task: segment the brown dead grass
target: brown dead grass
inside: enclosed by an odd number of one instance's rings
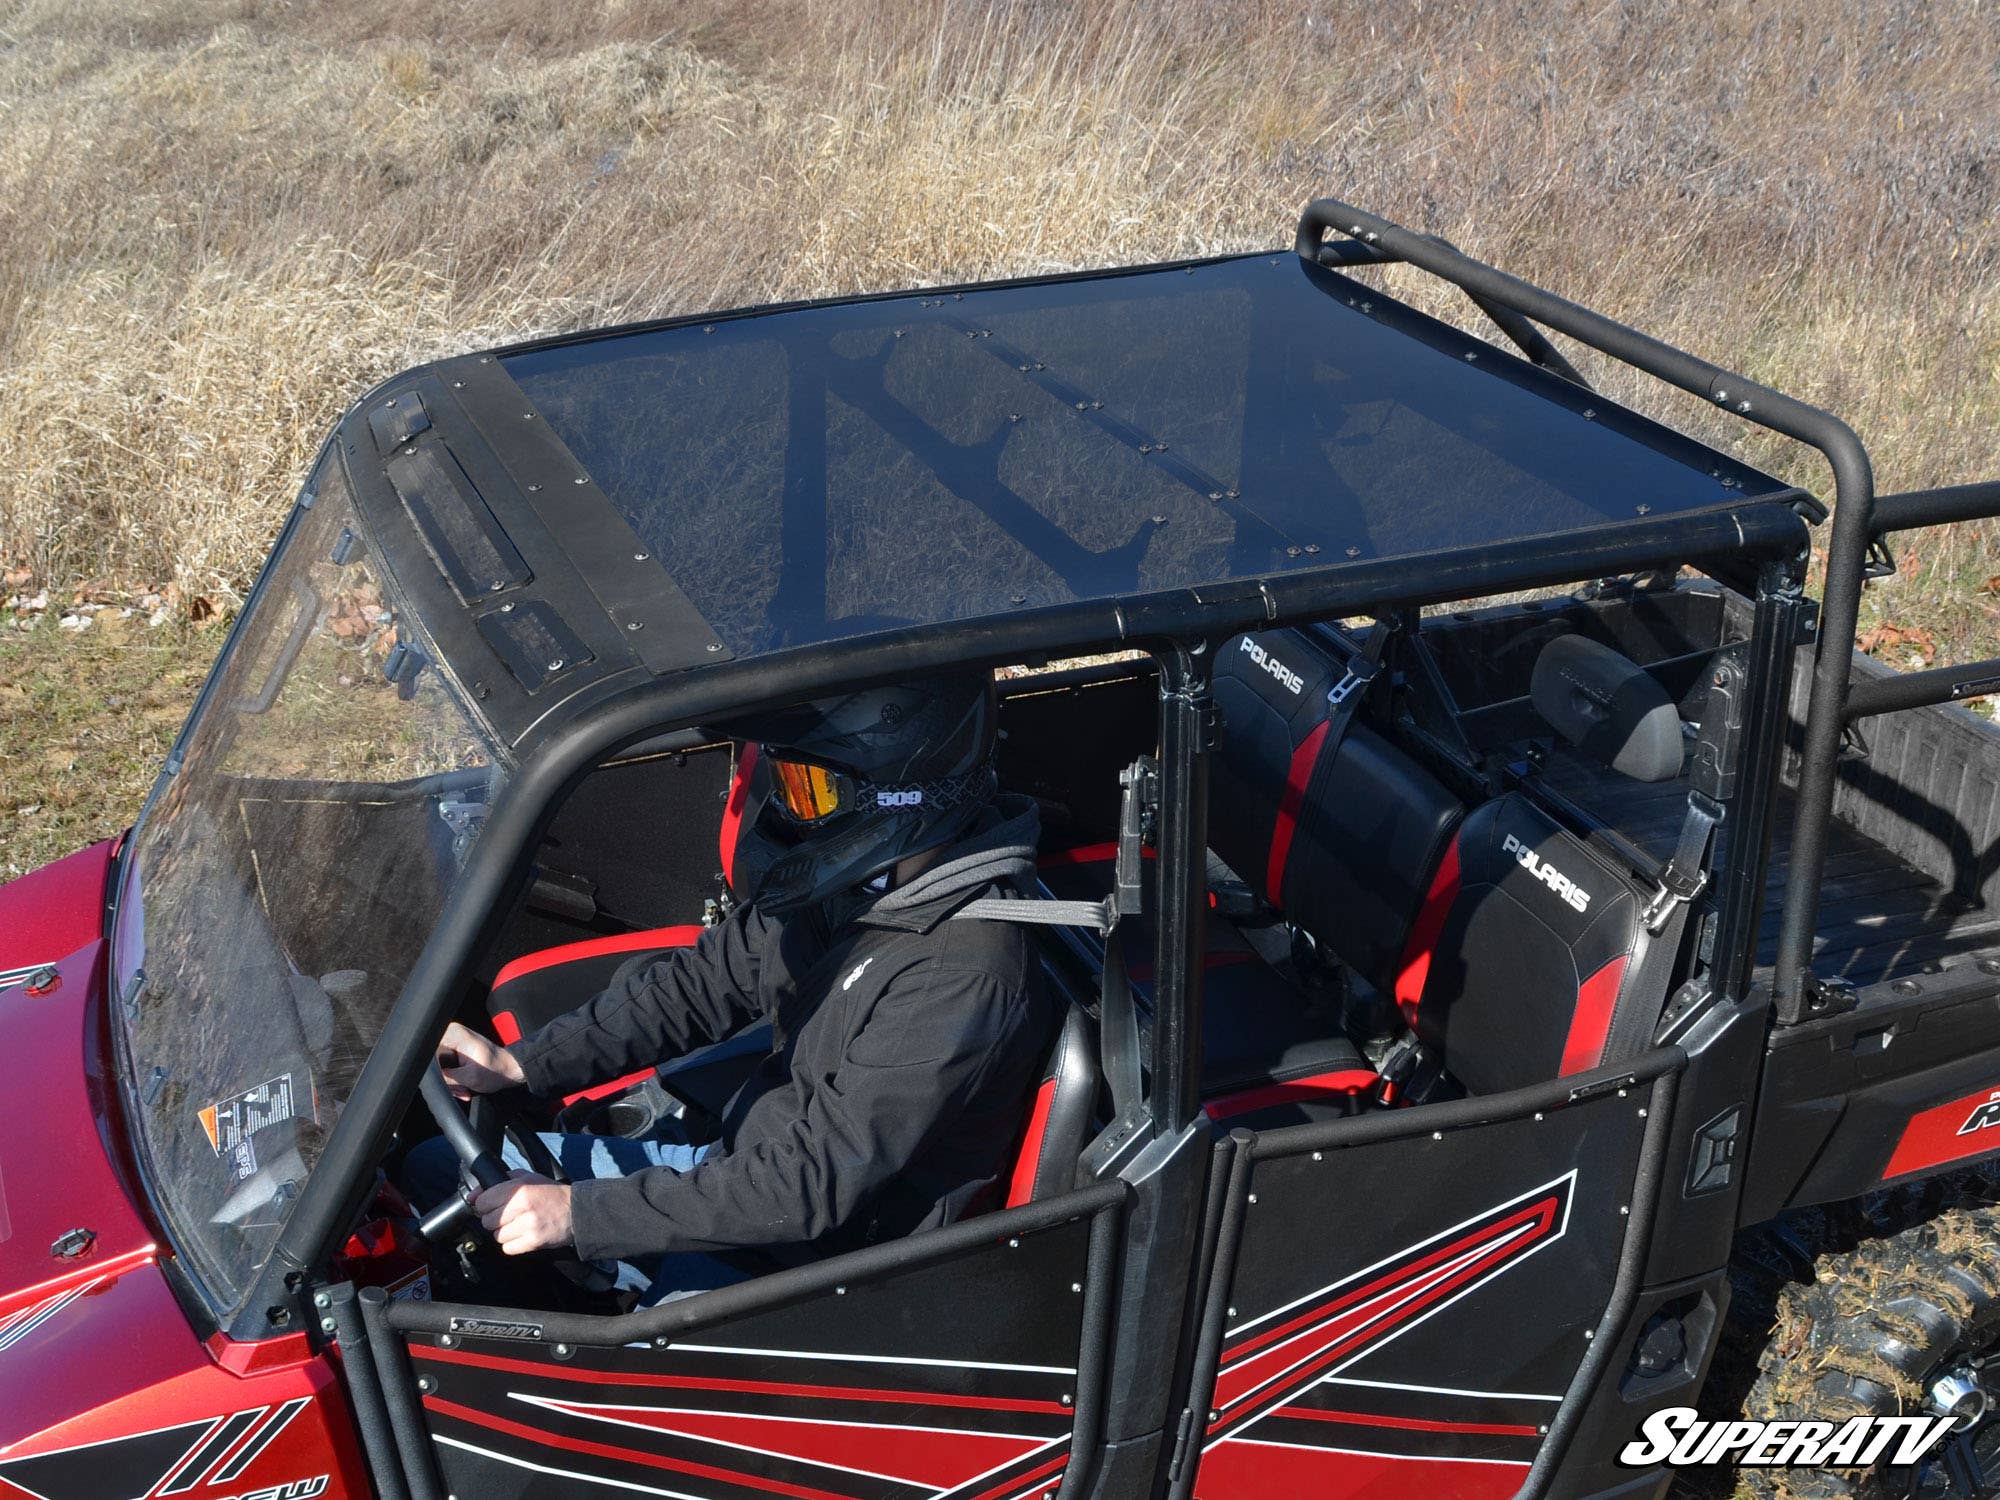
[[[269,0],[30,0],[0,9],[0,562],[27,562],[58,590],[83,577],[163,584],[226,601],[247,585],[328,422],[369,384],[410,362],[502,338],[710,306],[1279,244],[1308,197],[1336,191],[1843,415],[1870,442],[1885,489],[1993,475],[2000,385],[1995,219],[2000,200],[2000,19],[1990,2],[1540,0],[1467,7],[1401,0],[1363,6],[1174,0],[875,7],[848,0],[605,0],[567,7],[526,0],[368,0],[333,8]],[[1995,527],[1912,539],[1907,573],[1871,595],[1868,620],[1931,630],[1943,660],[1993,652],[2000,630]],[[1609,388],[1816,489],[1826,485],[1816,459],[1585,360]],[[1457,299],[1391,273],[1429,307],[1463,318]]]

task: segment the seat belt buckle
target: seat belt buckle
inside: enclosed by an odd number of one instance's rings
[[[1374,681],[1381,669],[1381,662],[1358,656],[1348,662],[1343,678],[1327,691],[1326,700],[1330,705],[1338,707],[1348,698]]]
[[[1406,1033],[1395,1041],[1384,1054],[1377,1068],[1377,1080],[1372,1091],[1375,1104],[1383,1107],[1393,1107],[1402,1099],[1406,1087],[1424,1059],[1424,1045],[1412,1035]]]

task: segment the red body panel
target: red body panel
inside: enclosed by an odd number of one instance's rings
[[[1884,1170],[1885,1179],[1929,1169],[2000,1148],[2000,1087],[1978,1092],[1920,1112],[1910,1118]]]
[[[61,959],[102,935],[105,881],[117,840],[106,840],[0,886],[0,974]]]
[[[56,964],[62,983],[51,993],[35,997],[21,986],[0,990],[0,1047],[9,1058],[33,1059],[34,1065],[13,1070],[0,1094],[0,1317],[72,1285],[151,1253],[154,1236],[107,1149],[116,1113],[116,1092],[94,999],[103,982],[105,943],[93,940]],[[94,1232],[89,1248],[75,1259],[59,1259],[50,1250],[57,1237],[79,1227]],[[0,1401],[0,1425],[11,1415],[8,1402]]]

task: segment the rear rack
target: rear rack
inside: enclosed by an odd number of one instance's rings
[[[1810,965],[1842,739],[1847,726],[1860,717],[1945,702],[2000,688],[2000,659],[1851,686],[1852,652],[1861,588],[1886,532],[2000,515],[2000,483],[1969,485],[1876,498],[1869,454],[1853,430],[1834,416],[1469,257],[1440,239],[1420,234],[1330,197],[1305,207],[1294,244],[1301,257],[1327,266],[1408,263],[1462,289],[1534,363],[1582,383],[1537,325],[1545,326],[1747,421],[1810,445],[1826,458],[1834,474],[1835,498],[1819,632],[1803,741],[1792,854],[1776,956],[1774,1007],[1779,1024],[1795,1024],[1821,1003]]]

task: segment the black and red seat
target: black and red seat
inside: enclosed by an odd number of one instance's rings
[[[1638,883],[1517,791],[1468,807],[1413,758],[1360,721],[1332,734],[1330,694],[1346,673],[1346,660],[1324,636],[1288,629],[1231,641],[1218,659],[1214,689],[1225,732],[1211,780],[1210,841],[1218,854],[1326,951],[1396,1002],[1413,1033],[1468,1093],[1495,1093],[1587,1069],[1645,1048],[1663,998],[1656,973],[1641,975],[1651,942],[1641,917],[1644,900]]]

